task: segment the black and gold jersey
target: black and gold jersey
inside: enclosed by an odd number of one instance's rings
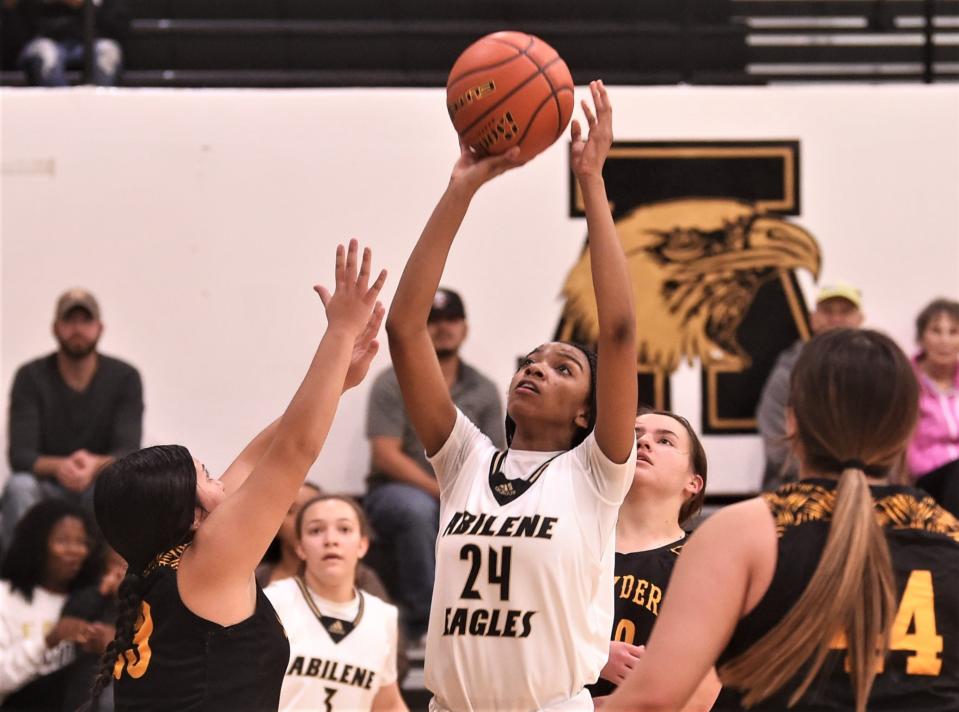
[[[886,534],[898,585],[898,607],[891,633],[890,650],[876,678],[868,702],[869,711],[892,712],[959,711],[959,522],[926,494],[913,488],[897,486],[872,486],[877,518]],[[716,668],[740,654],[777,624],[798,599],[811,578],[826,542],[836,495],[836,481],[817,478],[791,484],[763,496],[775,520],[779,542],[777,563],[770,587],[755,609],[740,621]],[[853,709],[855,696],[845,667],[844,640],[839,638],[810,688],[792,709],[801,712]],[[789,696],[803,678],[802,672],[775,695],[749,709],[754,710],[785,710]],[[724,687],[714,710],[743,710],[738,691]]]
[[[685,537],[667,545],[651,550],[626,553],[617,552],[615,556],[614,583],[614,619],[611,640],[643,646],[648,640],[658,616],[661,603],[678,556],[685,542]],[[593,697],[609,695],[617,688],[613,683],[601,678],[588,688]]]
[[[134,640],[135,648],[119,656],[114,669],[116,712],[147,712],[164,710],[220,712],[224,710],[258,712],[277,709],[284,674],[289,655],[289,644],[282,626],[270,602],[257,584],[255,611],[248,619],[227,627],[204,619],[186,609],[178,593],[176,574],[180,558],[187,545],[182,545],[158,557],[149,571]]]

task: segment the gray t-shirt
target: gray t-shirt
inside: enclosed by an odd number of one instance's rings
[[[402,442],[402,451],[417,462],[424,471],[433,475],[433,470],[426,457],[424,448],[414,430],[405,408],[395,371],[391,367],[378,375],[372,386],[367,417],[367,437],[400,437]],[[504,414],[498,390],[492,381],[461,360],[459,375],[451,390],[451,397],[457,407],[499,448],[505,447],[505,433]],[[370,487],[390,480],[384,473],[372,472],[369,478]]]

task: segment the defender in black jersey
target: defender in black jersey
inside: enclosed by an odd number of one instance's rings
[[[593,698],[611,694],[640,659],[658,616],[674,566],[685,542],[686,532],[681,525],[692,520],[701,509],[707,475],[707,460],[705,452],[694,430],[684,418],[667,412],[642,410],[634,422],[637,441],[637,462],[631,488],[618,513],[614,581],[615,613],[609,659],[596,683],[588,687]],[[685,709],[708,709],[719,691],[719,681],[711,670]]]
[[[361,382],[377,349],[375,335],[385,310],[375,301],[385,278],[384,272],[369,286],[371,252],[365,250],[360,264],[356,240],[337,249],[335,293],[316,287],[326,309],[328,326],[305,378],[283,415],[249,444],[219,481],[183,447],[174,445],[147,448],[112,463],[98,477],[93,498],[97,519],[107,541],[130,565],[120,588],[117,633],[104,655],[93,691],[94,701],[112,676],[116,681],[115,705],[118,712],[201,711],[259,712],[276,709],[290,647],[274,610],[255,580],[254,571],[285,516],[326,437],[342,391]]]
[[[909,710],[959,710],[959,523],[926,493],[906,486],[870,486],[877,516],[889,546],[897,582],[896,609],[888,653],[881,673],[875,678],[869,704],[870,712],[905,712]],[[825,479],[812,479],[784,486],[779,490],[762,496],[775,520],[778,538],[777,564],[770,586],[758,605],[741,620],[716,666],[736,658],[775,626],[784,611],[793,607],[812,575],[817,561],[815,554],[823,549],[835,507],[836,481]],[[856,705],[845,668],[846,654],[842,641],[832,646],[822,674],[804,695],[799,710],[848,710]],[[758,711],[784,710],[797,681],[793,680],[776,694],[749,708]],[[742,693],[727,686],[714,710],[743,710]]]
[[[836,330],[818,336],[806,345],[792,373],[788,418],[800,467],[800,482],[764,496],[725,508],[707,519],[685,545],[671,582],[668,606],[663,609],[641,661],[607,702],[606,710],[679,709],[695,688],[702,674],[715,663],[724,687],[715,709],[820,711],[943,712],[959,710],[959,522],[920,490],[888,484],[887,479],[900,465],[917,416],[918,387],[909,361],[891,339],[873,331]]]

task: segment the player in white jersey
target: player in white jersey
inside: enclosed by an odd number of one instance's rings
[[[606,660],[613,613],[614,531],[618,508],[630,484],[635,460],[636,357],[634,308],[625,259],[609,209],[601,171],[612,140],[611,107],[601,81],[590,84],[595,113],[583,102],[590,137],[583,141],[578,121],[572,125],[571,165],[582,189],[590,238],[589,251],[598,317],[599,362],[587,351],[569,343],[549,342],[530,352],[511,381],[507,400],[509,449],[503,454],[454,406],[427,333],[427,318],[450,248],[471,199],[482,184],[516,165],[516,153],[483,159],[464,146],[449,183],[409,259],[392,304],[387,325],[392,357],[409,416],[432,461],[441,491],[437,565],[425,661],[427,687],[434,693],[433,710],[474,710],[593,709],[585,685],[596,680]]]
[[[351,499],[334,495],[319,495],[303,506],[297,517],[298,553],[305,563],[303,574],[272,583],[265,591],[284,626],[290,643],[290,657],[281,690],[279,710],[285,712],[315,710],[326,712],[370,710],[408,712],[398,689],[396,663],[398,631],[398,612],[396,608],[354,586],[357,565],[369,545],[366,521],[358,505]]]

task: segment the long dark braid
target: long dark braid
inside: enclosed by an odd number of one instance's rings
[[[128,573],[120,584],[118,591],[118,612],[116,622],[116,633],[113,641],[111,641],[101,658],[99,668],[91,689],[91,696],[87,703],[80,707],[78,712],[92,712],[95,708],[98,699],[111,680],[118,657],[134,647],[133,641],[136,630],[136,624],[141,608],[144,580],[140,575]]]
[[[130,454],[106,466],[97,477],[94,493],[94,507],[98,523],[107,541],[128,564],[128,573],[118,589],[118,611],[115,637],[103,655],[91,693],[91,699],[83,708],[84,712],[90,711],[109,682],[119,656],[132,649],[136,626],[145,590],[145,570],[157,556],[186,541],[190,537],[197,504],[197,470],[190,452],[182,446],[169,445],[151,447]]]

